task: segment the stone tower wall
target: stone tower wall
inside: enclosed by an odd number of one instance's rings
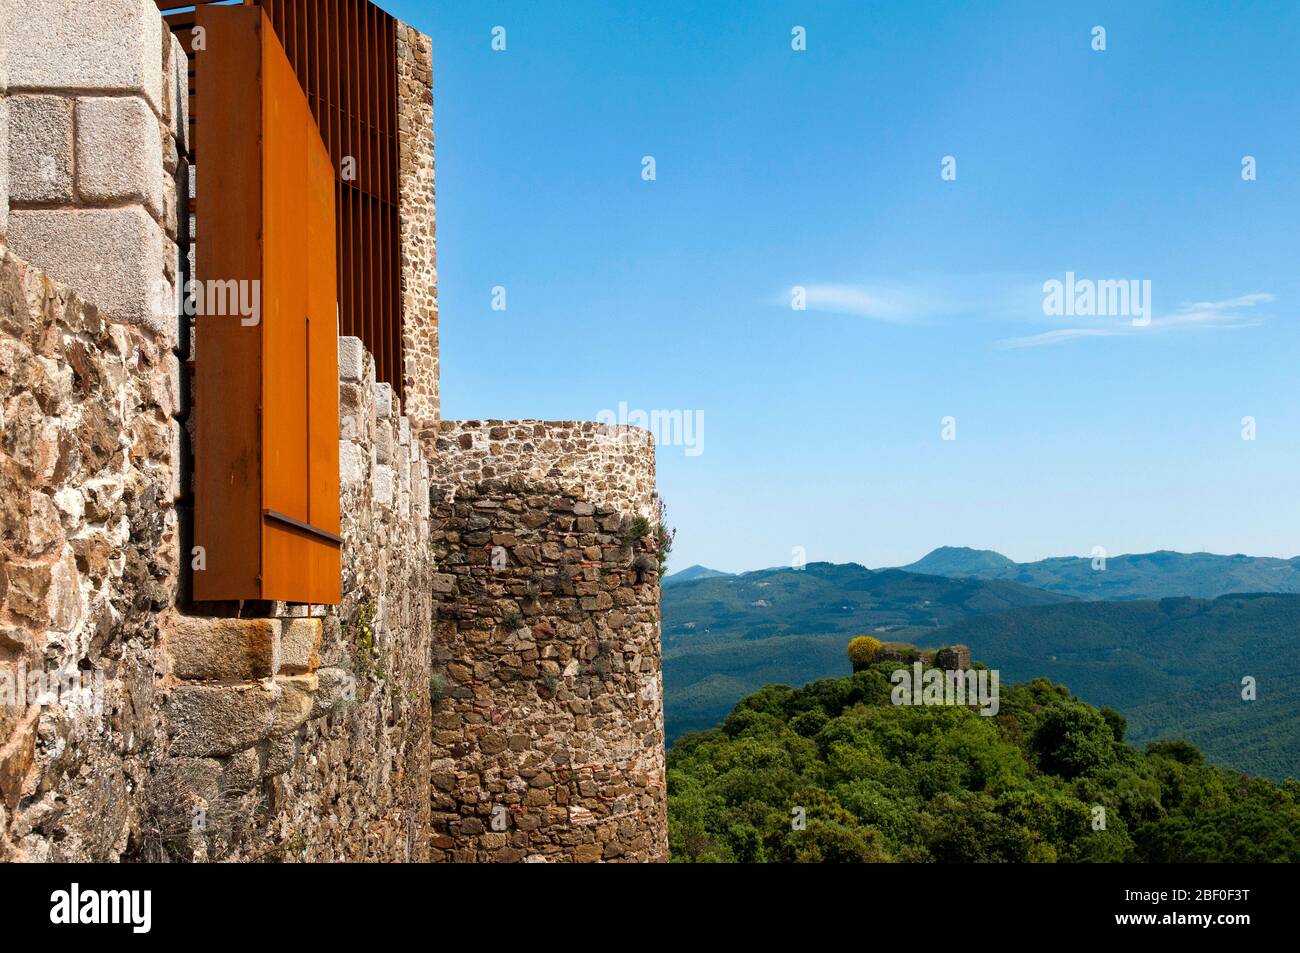
[[[442,421],[438,434],[432,493],[436,612],[433,670],[442,692],[433,709],[433,858],[457,861],[659,861],[667,858],[666,798],[659,626],[659,573],[653,532],[654,445],[650,433],[586,423]]]
[[[404,401],[416,433],[423,433],[435,426],[439,416],[438,307],[436,284],[436,242],[434,190],[434,148],[431,39],[400,22],[397,27],[397,45],[401,276],[403,328]]]

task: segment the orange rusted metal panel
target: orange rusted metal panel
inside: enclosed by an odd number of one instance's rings
[[[255,599],[336,604],[340,597],[335,174],[296,72],[262,9],[247,7],[201,7],[196,15],[214,42],[197,54],[202,128],[207,159],[198,163],[201,226],[197,244],[198,276],[203,282],[254,282],[250,296],[260,304],[257,321],[213,314],[196,323],[196,399],[196,545],[223,540],[216,553],[209,548],[206,570],[194,573],[196,599]],[[238,527],[240,547],[225,545],[226,522]],[[222,391],[224,379],[239,369],[239,389]],[[257,531],[249,545],[249,525]]]
[[[336,200],[334,166],[325,145],[316,137],[308,153],[307,180],[316,183],[329,183],[329,187],[312,188],[304,211],[307,229],[308,300],[309,414],[308,464],[310,480],[309,523],[334,535],[341,534],[339,457],[338,348],[338,318],[336,242]],[[340,578],[339,552],[336,546],[313,549],[312,573],[338,586]]]
[[[307,141],[310,118],[299,84],[273,33],[264,38],[262,71],[263,117],[262,121],[264,260],[263,300],[266,317],[264,332],[267,355],[263,363],[263,385],[266,398],[264,413],[267,457],[263,472],[265,506],[297,520],[308,523],[307,447],[308,388],[306,355],[308,314],[304,211],[310,198],[307,177]]]
[[[193,594],[197,600],[256,598],[261,584],[261,454],[259,408],[263,351],[260,327],[245,325],[236,315],[198,314],[195,318],[195,547]],[[197,168],[196,217],[203,223],[196,247],[196,272],[211,286],[219,277],[248,281],[261,279],[261,222],[260,91],[256,79],[261,67],[258,13],[200,8],[197,14],[209,45],[199,58],[198,108],[205,117],[203,132],[215,155],[220,142],[222,160],[205,163]]]
[[[264,247],[267,297],[264,434],[266,461],[263,474],[266,509],[275,516],[268,518],[263,559],[264,598],[309,602],[338,602],[340,579],[339,545],[319,534],[339,535],[337,312],[334,231],[335,178],[332,165],[301,84],[305,78],[302,12],[291,7],[291,34],[300,58],[296,69],[271,31],[264,36],[262,78],[263,95]],[[301,526],[290,525],[282,517],[295,519]]]

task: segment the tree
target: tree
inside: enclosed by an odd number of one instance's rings
[[[1069,702],[1046,709],[1032,737],[1032,745],[1039,754],[1040,765],[1043,770],[1068,778],[1073,778],[1113,761],[1112,749],[1115,742],[1111,726],[1101,713],[1083,704]]]
[[[847,653],[853,667],[853,671],[857,672],[869,666],[874,659],[882,644],[880,640],[870,636],[863,635],[852,639],[848,645]]]
[[[1113,735],[1116,742],[1123,742],[1125,736],[1127,721],[1125,717],[1119,712],[1107,706],[1103,706],[1098,710],[1110,727]]]

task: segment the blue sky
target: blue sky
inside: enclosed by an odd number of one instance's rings
[[[1300,6],[1293,3],[772,3],[389,2],[384,7],[433,36],[443,415],[590,419],[617,406],[703,413],[703,453],[659,447],[658,483],[678,532],[674,569],[697,562],[730,571],[788,564],[795,545],[810,559],[896,566],[945,543],[996,549],[1014,558],[1174,549],[1292,556],[1300,552],[1300,329],[1300,57]],[[1139,329],[1126,317],[1047,317],[1042,284],[1069,271],[1082,278],[1151,281],[1152,322]],[[808,288],[808,310],[790,308],[792,287]],[[791,50],[793,26],[806,27],[807,51]],[[506,51],[492,51],[492,27],[506,27]],[[506,288],[507,310],[492,311],[492,287]],[[1256,159],[1257,180],[1242,181],[1242,156]],[[956,180],[940,178],[943,156],[956,157]],[[1106,51],[1091,49],[1093,26],[1106,28]],[[941,420],[955,417],[957,440],[941,440]],[[1242,440],[1244,416],[1256,418],[1257,439]],[[655,181],[641,179],[645,155],[655,157]]]

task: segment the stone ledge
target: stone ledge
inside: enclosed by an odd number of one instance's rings
[[[274,739],[293,733],[303,724],[310,719],[314,706],[314,699],[318,689],[318,676],[314,674],[278,676],[275,681],[279,694],[275,710],[274,720],[269,736]]]
[[[281,632],[279,674],[308,674],[316,671],[320,664],[319,654],[322,637],[322,622],[317,618],[288,619],[284,624]]]
[[[230,755],[253,746],[269,736],[275,721],[275,708],[280,689],[273,681],[245,685],[213,686],[186,685],[172,689],[165,704],[164,715],[170,742],[170,756],[210,757]]]
[[[281,623],[275,619],[248,619],[196,617],[173,614],[161,623],[164,650],[170,659],[172,676],[183,680],[250,681],[274,676],[280,668]]]

